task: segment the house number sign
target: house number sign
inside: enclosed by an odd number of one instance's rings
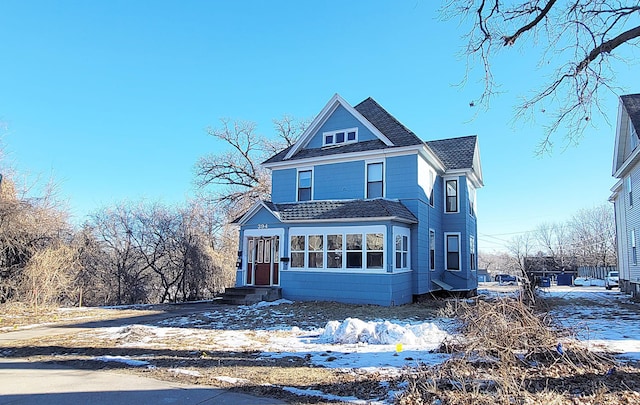
[[[268,224],[258,224],[258,229],[268,229]]]

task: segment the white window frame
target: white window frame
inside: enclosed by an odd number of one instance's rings
[[[429,231],[429,266],[431,271],[435,271],[436,255],[436,234],[435,230],[430,228]],[[433,251],[433,267],[432,265],[431,258],[431,254]]]
[[[305,267],[297,267],[293,268],[289,265],[289,269],[283,271],[327,272],[354,273],[364,274],[381,273],[386,273],[389,261],[389,248],[387,238],[387,227],[383,225],[370,225],[366,226],[323,227],[298,227],[290,228],[287,243],[291,247],[291,237],[296,236],[305,236]],[[367,259],[366,234],[382,233],[383,237],[383,251],[382,268],[372,269],[367,269]],[[347,268],[347,251],[346,234],[362,234],[362,268]],[[323,268],[308,268],[308,235],[323,235]],[[343,235],[342,252],[342,268],[331,268],[327,267],[328,262],[326,256],[328,252],[334,252],[334,250],[328,251],[327,235]]]
[[[364,178],[365,176],[364,193],[365,199],[371,199],[368,194],[368,186],[369,182],[368,175],[368,169],[369,165],[374,164],[382,164],[382,195],[379,197],[372,197],[375,198],[384,198],[386,195],[386,165],[384,159],[378,159],[374,160],[365,160],[365,169]]]
[[[635,229],[631,229],[631,264],[636,265],[637,263],[637,257],[636,240]]]
[[[444,232],[444,236],[445,270],[450,271],[461,271],[462,269],[461,263],[462,261],[461,232]],[[449,269],[448,246],[448,236],[456,236],[458,241],[458,269]]]
[[[469,247],[470,269],[473,271],[477,270],[476,262],[477,258],[475,240],[474,236],[470,236],[469,239]]]
[[[476,208],[477,210],[476,201],[476,189],[472,186],[468,180],[467,183],[468,192],[469,208],[469,215],[475,218],[476,214]]]
[[[627,176],[626,182],[628,198],[629,206],[632,207],[633,205],[633,199],[632,180],[631,176],[630,174],[628,178]]]
[[[296,169],[296,187],[295,191],[296,195],[296,202],[304,201],[308,200],[299,200],[299,196],[300,186],[299,182],[300,178],[299,176],[301,171],[302,172],[310,171],[311,173],[310,199],[309,201],[313,201],[314,197],[314,179],[315,175],[313,167],[305,167],[301,168]]]
[[[411,244],[410,229],[402,227],[393,226],[393,270],[407,270],[411,268]],[[407,237],[407,252],[406,250],[407,258],[407,266],[402,266],[401,264],[398,268],[396,260],[398,251],[396,249],[396,237]],[[401,249],[400,253],[405,253],[405,251]]]
[[[429,169],[429,182],[430,186],[429,195],[427,196],[429,203],[429,207],[434,207],[435,201],[435,191],[434,193],[436,182],[436,176],[435,172],[431,169]]]
[[[456,214],[460,212],[460,177],[448,177],[444,179],[443,183],[444,191],[444,210],[445,214]],[[456,181],[456,211],[448,211],[448,207],[447,203],[448,201],[447,185],[449,181]]]
[[[358,142],[358,127],[342,129],[331,131],[323,132],[322,137],[322,146],[324,147],[339,146]],[[337,142],[336,138],[336,134],[340,133],[343,132],[345,137],[343,142]],[[348,134],[354,132],[355,132],[355,140],[348,140]],[[333,137],[331,142],[327,142],[327,137],[329,136]]]

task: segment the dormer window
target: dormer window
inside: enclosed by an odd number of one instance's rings
[[[357,142],[358,132],[357,128],[352,128],[348,129],[345,129],[323,133],[323,147],[332,146],[337,146],[345,144]]]

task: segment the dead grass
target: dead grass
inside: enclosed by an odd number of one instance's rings
[[[569,343],[564,339],[565,333],[554,328],[546,313],[537,313],[518,299],[500,299],[492,303],[480,301],[471,304],[462,301],[455,310],[461,322],[461,337],[445,343],[443,349],[453,354],[451,359],[436,367],[424,367],[416,372],[409,380],[409,388],[397,402],[402,405],[435,404],[617,404],[634,404],[640,402],[640,375],[637,369],[618,365],[611,356],[589,351],[579,344]]]
[[[71,308],[61,308],[53,306],[40,306],[36,308],[33,306],[17,302],[0,304],[0,333],[13,331],[22,327],[36,325],[66,325],[75,324],[87,320],[91,321],[117,319],[142,316],[160,313],[163,311],[150,306],[137,308],[126,308],[120,309],[93,307]]]

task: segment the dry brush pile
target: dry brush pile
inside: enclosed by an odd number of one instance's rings
[[[400,405],[464,404],[640,404],[640,374],[637,369],[617,364],[611,355],[589,350],[579,342],[570,339],[567,332],[555,327],[547,314],[535,311],[521,300],[513,299],[500,299],[493,302],[480,301],[458,303],[455,310],[460,320],[460,337],[444,343],[443,349],[451,354],[451,358],[443,364],[431,367],[422,367],[410,378],[408,390],[396,400]]]

